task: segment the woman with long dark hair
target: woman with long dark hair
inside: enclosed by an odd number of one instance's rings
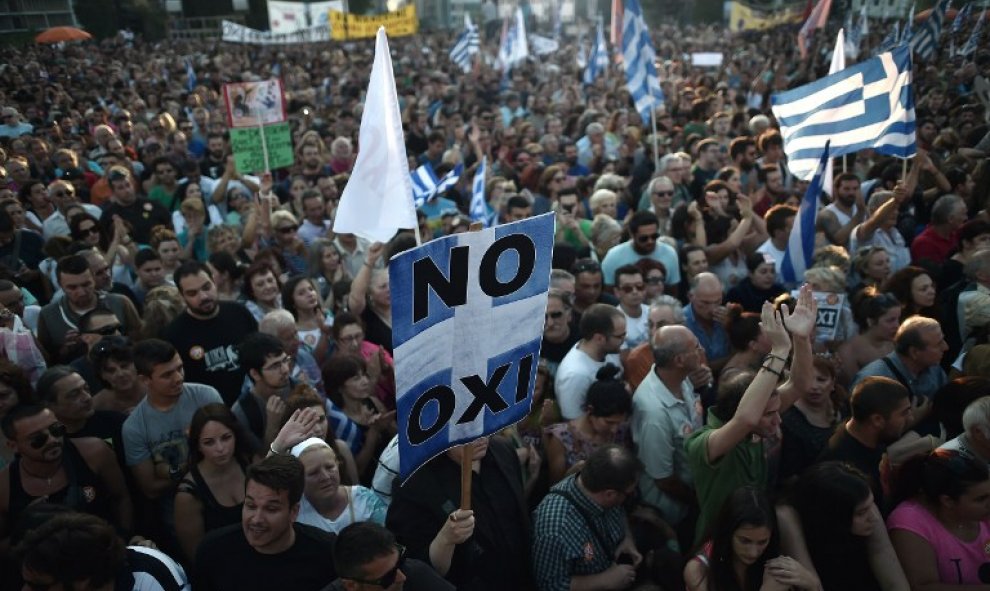
[[[176,533],[187,561],[192,563],[198,545],[207,532],[229,525],[240,523],[242,506],[244,501],[245,473],[251,454],[239,423],[231,411],[223,404],[216,403],[206,405],[197,410],[191,421],[189,429],[189,472],[179,485],[175,500],[175,521]]]
[[[793,485],[786,503],[777,507],[777,512],[781,533],[782,550],[814,570],[821,582],[823,591],[877,591],[908,590],[908,584],[886,532],[866,476],[848,464],[831,461],[816,464],[807,469]]]
[[[820,585],[815,575],[793,558],[780,555],[780,539],[773,507],[761,490],[752,486],[743,486],[734,491],[725,502],[716,520],[712,523],[711,536],[701,549],[686,565],[684,571],[685,584],[689,591],[757,591],[771,589],[795,589],[817,591]]]
[[[908,266],[892,274],[883,286],[883,291],[891,293],[899,300],[903,307],[902,317],[906,318],[915,315],[919,315],[936,318],[935,304],[936,294],[936,286],[930,274],[926,270],[916,266]]]

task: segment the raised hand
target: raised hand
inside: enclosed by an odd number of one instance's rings
[[[787,314],[788,310],[786,304],[782,304],[779,314],[774,308],[773,304],[768,301],[764,302],[761,314],[761,327],[764,334],[771,343],[771,352],[782,357],[786,357],[790,350],[791,344],[791,340],[787,330],[784,326],[781,316]]]
[[[802,337],[806,338],[813,334],[815,329],[817,317],[817,304],[814,298],[811,287],[806,284],[800,288],[795,309],[788,314],[785,313],[785,309],[782,307],[781,311],[786,329],[795,337]]]

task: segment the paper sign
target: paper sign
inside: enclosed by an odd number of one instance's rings
[[[258,127],[240,128],[230,128],[230,136],[231,146],[237,169],[241,174],[258,173],[265,173],[264,156],[261,141],[261,132]],[[288,122],[265,126],[265,137],[268,154],[270,170],[288,167],[294,163],[294,156],[291,133]]]
[[[228,126],[232,128],[255,127],[262,124],[280,123],[286,121],[286,109],[281,81],[277,79],[255,82],[231,83],[223,85],[224,97],[227,109],[228,119]]]
[[[719,52],[697,52],[691,54],[691,62],[693,66],[704,67],[721,67],[723,59],[723,54]]]
[[[819,342],[835,341],[837,335],[846,296],[838,293],[814,291],[813,295],[817,304],[816,332],[815,339]],[[797,298],[799,292],[795,290],[791,292],[792,297]]]
[[[416,34],[418,30],[418,21],[415,4],[411,4],[399,10],[378,15],[368,16],[357,15],[334,10],[329,10],[329,18],[332,40],[342,40],[372,38],[376,36],[379,27],[384,26],[389,38]]]

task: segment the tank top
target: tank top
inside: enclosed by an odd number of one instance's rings
[[[240,523],[243,501],[233,506],[227,506],[220,504],[213,494],[198,468],[195,464],[191,468],[189,473],[194,482],[182,481],[177,490],[190,494],[198,499],[203,504],[203,514],[204,532],[208,532],[225,526]]]
[[[67,438],[63,447],[62,466],[66,472],[68,483],[65,487],[48,495],[47,503],[65,506],[78,511],[93,514],[113,523],[115,516],[111,509],[110,496],[104,483],[94,471],[90,468],[72,440]],[[40,498],[28,494],[23,488],[20,471],[20,460],[19,456],[10,465],[10,494],[8,511],[9,523],[15,523],[21,512]]]

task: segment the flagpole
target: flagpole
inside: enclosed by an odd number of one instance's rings
[[[659,162],[660,160],[658,146],[656,115],[655,111],[656,109],[655,105],[653,102],[654,99],[651,88],[650,92],[651,100],[651,108],[652,138],[654,158],[654,174],[659,170]]]
[[[264,123],[261,115],[261,111],[256,109],[256,117],[257,117],[263,156],[265,174],[266,173],[270,172],[269,165],[269,156],[267,148],[266,137],[264,127]]]

